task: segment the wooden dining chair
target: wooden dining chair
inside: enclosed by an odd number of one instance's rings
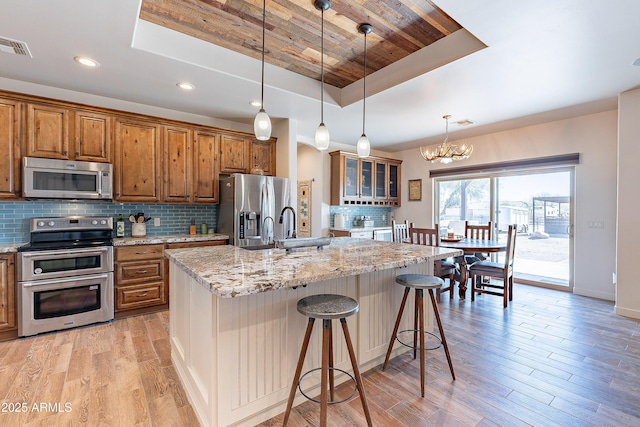
[[[469,224],[469,221],[465,221],[465,237],[473,239],[484,240],[491,240],[492,234],[492,222],[490,221],[485,225]]]
[[[513,293],[513,269],[515,249],[517,225],[513,224],[508,227],[507,247],[504,262],[502,263],[483,261],[477,261],[469,266],[469,277],[472,282],[471,291],[471,300],[474,301],[476,293],[480,294],[485,293],[485,294],[498,295],[503,297],[503,305],[505,309],[508,305],[508,301],[512,301]],[[502,279],[502,284],[482,282],[482,277],[492,277]]]
[[[436,260],[434,263],[434,275],[443,279],[449,279],[448,286],[444,286],[438,289],[436,293],[438,300],[440,300],[440,295],[445,292],[449,292],[450,299],[453,299],[453,295],[455,287],[455,279],[456,267],[454,263],[444,260]],[[409,227],[408,236],[410,243],[437,247],[440,246],[440,240],[438,224],[436,224],[434,229]]]
[[[392,222],[392,241],[395,242],[401,242],[399,243],[407,242],[409,238],[409,228],[414,227],[414,223],[410,223],[406,219],[404,223],[399,223],[394,220]]]

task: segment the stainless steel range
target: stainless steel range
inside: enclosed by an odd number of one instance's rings
[[[18,287],[18,335],[25,336],[112,320],[114,316],[113,263],[113,219],[108,217],[67,217],[65,218],[36,218],[31,220],[30,235],[30,243],[18,249],[17,265]]]

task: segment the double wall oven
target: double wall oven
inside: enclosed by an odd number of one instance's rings
[[[114,316],[113,287],[113,219],[108,217],[70,217],[66,218],[37,218],[30,221],[30,243],[19,248],[17,263],[18,289],[18,335],[25,336],[112,320]]]

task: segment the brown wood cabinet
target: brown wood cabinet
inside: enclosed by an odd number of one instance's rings
[[[162,244],[124,246],[115,248],[115,317],[117,318],[139,313],[159,310],[168,308],[168,288],[165,284],[165,269],[164,248]]]
[[[0,169],[0,200],[5,199],[17,199],[20,197],[21,185],[21,158],[20,151],[21,129],[21,115],[23,104],[17,101],[0,98],[0,162],[4,165]]]
[[[262,170],[265,175],[275,176],[275,159],[276,155],[275,150],[275,140],[261,141],[254,139],[251,141],[249,154],[250,158],[249,167],[249,172],[255,168]]]
[[[192,187],[193,197],[192,201],[198,203],[218,203],[218,198],[219,186],[218,182],[219,160],[219,145],[220,135],[216,133],[200,130],[194,131],[193,150],[193,162]]]
[[[111,116],[83,110],[74,110],[74,145],[73,156],[68,157],[76,160],[100,162],[107,163],[111,161],[111,148],[113,119]]]
[[[17,331],[15,297],[15,270],[14,266],[15,254],[0,254],[0,339],[5,338],[9,331]]]
[[[28,104],[27,109],[27,138],[26,155],[32,157],[41,157],[57,159],[69,159],[69,125],[70,109],[58,106],[45,104]]]
[[[7,159],[7,168],[0,169],[0,199],[19,199],[21,195],[21,156],[112,163],[114,172],[114,202],[218,203],[218,174],[223,173],[251,173],[252,169],[262,170],[265,175],[275,175],[276,139],[258,141],[250,135],[152,117],[26,95],[0,91],[0,158]]]
[[[400,207],[400,178],[401,160],[375,157],[358,158],[357,154],[341,151],[330,152],[331,158],[331,196],[330,201],[331,205],[377,206]]]
[[[114,174],[115,178],[115,201],[148,202],[159,202],[161,197],[160,191],[161,181],[161,165],[160,144],[161,126],[156,123],[141,121],[129,120],[125,118],[116,118],[116,126]]]
[[[189,128],[170,126],[163,126],[163,171],[162,202],[177,202],[186,203],[191,201],[191,172],[193,160],[191,153],[192,132]]]
[[[222,134],[220,142],[220,173],[246,173],[248,168],[248,164],[250,144],[250,140],[241,136]]]
[[[251,171],[257,169],[262,170],[265,175],[275,175],[276,171],[275,164],[275,139],[271,139],[267,141],[260,141],[254,138],[225,134],[221,134],[220,145],[220,173],[251,173]]]

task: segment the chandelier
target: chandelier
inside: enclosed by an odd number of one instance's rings
[[[444,115],[443,117],[446,121],[446,135],[445,139],[441,144],[424,147],[420,147],[420,151],[423,158],[425,160],[433,163],[438,162],[446,164],[450,163],[455,160],[463,160],[469,158],[473,151],[473,146],[465,144],[459,145],[448,142],[448,128],[450,115]]]

